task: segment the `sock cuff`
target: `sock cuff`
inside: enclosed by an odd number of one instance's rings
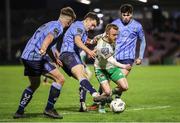
[[[93,94],[92,92],[92,97],[96,97],[100,94],[98,92],[94,92]]]
[[[78,81],[80,82],[84,80],[89,80],[86,78],[82,78]]]
[[[52,86],[59,90],[61,90],[62,85],[56,82],[54,82],[53,81]]]

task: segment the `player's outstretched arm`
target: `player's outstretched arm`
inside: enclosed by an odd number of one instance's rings
[[[82,41],[80,36],[78,35],[76,36],[75,37],[75,44],[80,48],[86,52],[91,58],[95,58],[96,54],[95,51],[90,50],[89,48],[84,45]]]
[[[116,61],[116,59],[112,56],[108,58],[107,61],[116,66],[121,68],[130,70],[131,69],[131,65],[129,64],[122,64]]]

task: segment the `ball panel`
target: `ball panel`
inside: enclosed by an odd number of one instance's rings
[[[119,113],[117,112],[123,112],[125,109],[125,102],[120,99],[115,99],[111,102],[110,107],[113,112]]]

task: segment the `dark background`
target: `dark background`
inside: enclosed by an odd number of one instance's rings
[[[147,0],[147,3],[140,2],[137,0],[90,0],[91,4],[87,5],[82,3],[77,0],[9,0],[9,14],[7,10],[7,0],[1,0],[0,9],[0,64],[19,64],[19,58],[22,51],[26,43],[31,36],[38,27],[44,23],[49,21],[58,19],[59,13],[61,8],[67,6],[71,6],[75,11],[78,20],[81,20],[86,13],[95,9],[93,8],[99,8],[102,10],[98,13],[101,13],[105,15],[100,19],[104,22],[93,32],[90,32],[90,38],[97,34],[102,33],[104,28],[106,24],[111,22],[114,19],[118,17],[118,11],[120,6],[124,3],[131,3],[134,7],[134,18],[139,21],[143,25],[146,36],[147,45],[145,55],[145,64],[180,64],[180,14],[180,0]],[[160,9],[153,9],[152,6],[154,5],[158,5]],[[7,16],[9,15],[9,22]]]

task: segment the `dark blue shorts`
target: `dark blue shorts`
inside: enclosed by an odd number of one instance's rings
[[[22,61],[24,65],[25,69],[24,70],[24,75],[27,76],[42,76],[40,75],[48,73],[56,68],[56,67],[52,65],[49,61],[44,59],[40,61],[31,61],[23,59],[22,60]]]
[[[60,55],[60,59],[63,64],[63,67],[62,67],[65,72],[70,76],[72,76],[71,69],[75,66],[79,64],[83,64],[81,60],[79,55],[73,52],[64,52]]]
[[[120,63],[125,64],[130,64],[132,66],[134,62],[134,59],[126,59],[122,60],[116,60]]]

